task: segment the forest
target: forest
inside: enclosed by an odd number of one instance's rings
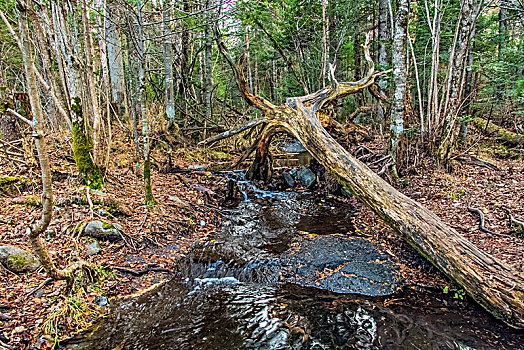
[[[524,0],[258,0],[0,0],[0,350],[9,349],[447,349],[524,349]]]

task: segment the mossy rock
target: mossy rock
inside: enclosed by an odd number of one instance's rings
[[[87,236],[101,240],[114,242],[122,239],[121,232],[121,226],[117,224],[110,223],[106,221],[99,220],[95,220],[90,222],[83,228],[82,233],[85,236]]]
[[[17,190],[21,190],[29,183],[29,179],[23,176],[0,176],[0,194],[9,195],[19,194]]]
[[[0,263],[10,270],[16,273],[32,272],[38,269],[41,265],[38,259],[32,254],[22,249],[12,246],[0,246]]]

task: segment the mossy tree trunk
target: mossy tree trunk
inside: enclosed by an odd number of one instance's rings
[[[333,70],[331,66],[331,85],[316,92],[305,96],[288,98],[284,105],[276,106],[262,97],[253,95],[247,88],[247,84],[243,72],[243,59],[239,66],[235,66],[225,50],[223,42],[219,42],[219,48],[236,73],[240,89],[247,102],[261,111],[270,125],[283,127],[299,140],[315,159],[336,177],[342,185],[379,216],[413,247],[453,281],[462,286],[471,297],[494,316],[517,328],[524,328],[524,277],[493,257],[479,249],[455,230],[443,222],[439,217],[419,203],[401,193],[355,158],[331,137],[322,125],[318,117],[325,106],[331,102],[370,87],[385,72],[374,72],[372,62],[368,61],[371,67],[365,77],[355,82],[340,83],[335,79]]]
[[[73,152],[75,161],[80,175],[85,185],[86,185],[93,189],[97,189],[103,187],[103,181],[102,172],[99,166],[93,161],[92,154],[92,150],[93,148],[87,124],[84,120],[80,98],[75,97],[72,104],[73,118],[72,127],[73,125]]]

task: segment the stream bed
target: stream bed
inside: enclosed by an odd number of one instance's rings
[[[71,349],[520,349],[524,346],[524,333],[512,329],[495,320],[473,303],[445,294],[404,285],[401,270],[395,258],[363,236],[356,235],[351,219],[359,213],[348,203],[330,197],[322,198],[310,193],[267,192],[251,188],[237,208],[229,209],[222,225],[208,241],[196,244],[188,257],[180,262],[178,268],[180,276],[158,286],[137,297],[113,302],[108,316],[68,344]],[[244,190],[250,184],[239,181]]]

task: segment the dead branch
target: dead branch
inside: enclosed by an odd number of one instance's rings
[[[198,143],[201,145],[208,145],[223,139],[231,137],[240,133],[248,129],[252,128],[265,122],[267,120],[264,118],[260,118],[245,123],[234,129],[229,130],[217,135],[211,137]]]

